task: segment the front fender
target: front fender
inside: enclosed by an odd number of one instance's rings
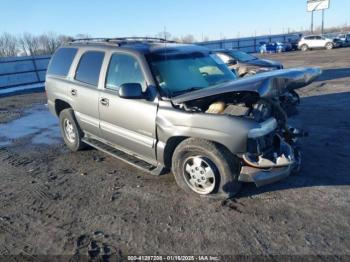
[[[166,144],[169,139],[173,137],[189,137],[205,139],[207,140],[216,142],[224,146],[234,154],[246,152],[247,144],[247,137],[249,130],[259,127],[259,124],[252,120],[239,118],[239,117],[224,115],[217,115],[202,113],[197,113],[187,112],[169,107],[167,108],[159,108],[156,120],[158,140]]]

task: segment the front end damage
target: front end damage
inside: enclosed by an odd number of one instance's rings
[[[185,96],[177,97],[172,101],[175,106],[186,111],[193,112],[200,112],[208,114],[217,114],[228,115],[235,118],[240,118],[252,120],[258,123],[258,127],[252,128],[247,132],[247,140],[245,152],[232,152],[240,158],[241,162],[239,181],[246,182],[252,182],[259,186],[275,182],[299,171],[301,162],[301,155],[298,143],[298,138],[308,134],[288,125],[287,115],[281,104],[280,98],[285,92],[289,92],[309,84],[322,72],[318,69],[312,68],[307,68],[304,70],[300,69],[292,70],[281,70],[277,73],[268,74],[264,74],[244,80],[239,80],[217,87],[217,91],[213,88],[192,92]],[[233,137],[236,130],[232,130]]]
[[[300,151],[297,145],[297,139],[294,135],[292,140],[287,139],[287,137],[282,135],[278,130],[276,124],[276,129],[263,136],[254,137],[254,138],[248,136],[248,145],[247,152],[239,155],[241,162],[241,170],[238,180],[244,182],[254,182],[258,187],[267,184],[275,182],[289,176],[292,172],[296,173],[300,169],[301,159]],[[277,123],[275,119],[273,117],[268,121],[274,121]]]

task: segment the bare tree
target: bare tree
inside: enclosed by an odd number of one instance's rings
[[[16,37],[10,34],[5,32],[0,37],[0,56],[16,56],[18,52],[18,48],[17,41]]]
[[[56,34],[51,32],[40,35],[38,38],[39,44],[40,49],[42,54],[53,54],[55,50],[59,47],[60,43],[58,38]]]
[[[196,41],[193,35],[191,34],[186,35],[181,37],[181,42],[186,43],[192,43]]]
[[[39,41],[38,37],[26,32],[20,37],[19,42],[23,50],[28,56],[31,55],[37,55],[40,53],[39,50]]]

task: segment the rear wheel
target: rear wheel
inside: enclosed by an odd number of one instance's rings
[[[60,125],[61,134],[63,138],[65,143],[70,150],[74,151],[78,151],[86,147],[86,144],[82,142],[82,139],[84,135],[79,126],[76,120],[74,115],[74,111],[70,108],[68,109],[63,109],[59,115]]]
[[[301,46],[301,51],[305,51],[304,52],[308,50],[309,49],[307,45],[305,44]]]
[[[239,170],[239,163],[236,157],[225,148],[222,146],[206,140],[191,138],[181,142],[175,150],[172,160],[172,171],[175,177],[177,184],[184,190],[190,193],[209,197],[220,198],[226,198],[231,197],[238,193],[240,188],[241,184],[238,180]]]
[[[325,47],[328,51],[329,50],[333,49],[333,44],[331,43],[327,43]]]

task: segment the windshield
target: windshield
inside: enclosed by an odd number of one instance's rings
[[[236,79],[235,74],[229,70],[223,62],[214,54],[206,54],[199,52],[194,52],[196,53],[165,55],[152,55],[148,57],[151,69],[159,86],[164,94],[169,97],[173,97],[184,93],[213,86],[218,84]]]
[[[251,55],[241,51],[236,50],[233,50],[229,51],[229,54],[236,60],[240,62],[245,62],[253,60],[256,60],[257,58]]]

